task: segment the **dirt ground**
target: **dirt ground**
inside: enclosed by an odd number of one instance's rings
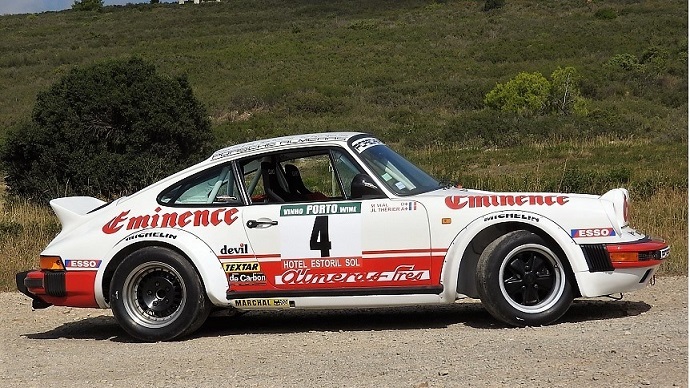
[[[547,327],[527,328],[509,328],[498,323],[475,300],[463,301],[452,306],[329,311],[293,311],[253,312],[237,317],[212,317],[192,338],[168,343],[136,343],[121,330],[108,310],[78,309],[55,307],[31,312],[29,299],[17,293],[0,293],[1,372],[0,385],[9,387],[180,386],[220,387],[227,386],[274,387],[404,387],[503,386],[549,387],[594,386],[599,387],[688,386],[688,279],[684,277],[661,277],[655,285],[626,295],[622,301],[607,299],[577,300],[559,323]]]

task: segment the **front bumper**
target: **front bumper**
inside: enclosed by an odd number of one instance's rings
[[[670,249],[664,241],[646,238],[641,240],[627,243],[605,244],[585,244],[581,245],[589,270],[589,272],[607,272],[620,269],[645,268],[655,267],[661,264],[669,255]]]
[[[625,243],[581,245],[589,270],[575,273],[581,295],[585,297],[594,297],[633,291],[643,288],[654,275],[660,265],[669,257],[670,249],[664,241],[647,238],[641,240]]]
[[[32,299],[32,307],[36,309],[46,308],[52,305],[78,307],[98,307],[95,299],[94,284],[96,275],[96,271],[59,271],[36,270],[21,272],[16,274],[16,282],[18,290]]]

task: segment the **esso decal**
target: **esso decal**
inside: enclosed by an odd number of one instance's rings
[[[607,237],[616,236],[615,230],[612,228],[591,228],[587,229],[571,229],[571,237],[576,238],[601,237]]]
[[[96,269],[101,265],[101,260],[65,260],[65,267],[69,268],[90,269]]]

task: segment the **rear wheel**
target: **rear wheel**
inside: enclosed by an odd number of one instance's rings
[[[496,318],[511,325],[520,326],[535,326],[548,324],[557,320],[566,312],[573,300],[573,295],[567,271],[560,257],[551,250],[540,236],[527,231],[522,230],[509,233],[489,244],[480,257],[477,267],[476,279],[478,292],[483,305]]]
[[[194,267],[182,256],[176,252],[162,247],[146,247],[127,256],[114,273],[110,286],[111,306],[114,316],[127,333],[138,339],[146,341],[165,341],[189,334],[199,328],[207,318],[211,307],[206,295],[201,281]]]

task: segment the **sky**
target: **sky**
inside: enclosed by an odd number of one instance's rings
[[[61,10],[70,9],[75,0],[0,0],[0,15],[34,13],[38,13],[48,11],[59,11]],[[104,5],[124,5],[128,3],[149,3],[149,0],[105,0]],[[175,2],[178,0],[161,0],[161,2]]]

